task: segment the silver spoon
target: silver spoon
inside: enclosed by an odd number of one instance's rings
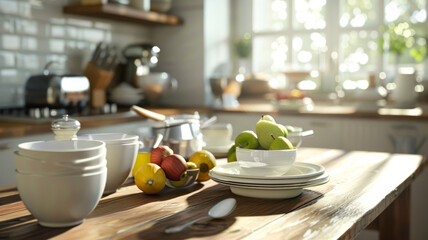
[[[181,231],[187,227],[201,220],[208,218],[222,218],[227,216],[234,211],[234,210],[236,206],[236,199],[232,198],[228,198],[221,201],[212,207],[209,211],[207,216],[205,216],[198,218],[194,220],[178,226],[166,229],[164,233],[176,233]]]

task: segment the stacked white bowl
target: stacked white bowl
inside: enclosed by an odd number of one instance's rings
[[[98,134],[90,134],[79,136],[78,135],[78,139],[97,140],[105,142],[107,151],[107,180],[105,189],[103,194],[110,194],[116,192],[119,187],[124,183],[130,174],[138,153],[139,148],[143,147],[143,143],[137,139],[139,139],[138,135],[134,135],[119,133],[100,133]]]
[[[22,143],[18,145],[18,150],[14,154],[14,159],[16,167],[15,173],[18,191],[22,200],[27,208],[38,221],[42,225],[48,227],[67,227],[80,224],[86,216],[90,214],[96,206],[102,196],[106,182],[107,172],[106,150],[105,143],[101,141],[75,140],[64,140],[62,141],[43,141]]]

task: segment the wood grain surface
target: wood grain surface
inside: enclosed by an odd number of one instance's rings
[[[299,196],[293,199],[275,200],[258,199],[239,196],[232,194],[228,187],[220,185],[211,180],[183,189],[165,189],[157,195],[146,195],[133,184],[129,184],[119,189],[116,193],[103,197],[94,211],[78,226],[67,228],[48,228],[40,226],[21,201],[18,192],[13,186],[0,189],[0,238],[13,239],[152,239],[307,239],[352,239],[378,217],[377,228],[391,228],[399,217],[403,219],[391,234],[400,234],[401,239],[409,238],[405,220],[409,209],[410,184],[413,180],[424,168],[426,161],[422,156],[371,152],[363,152],[328,149],[300,148],[298,156],[298,161],[322,164],[330,174],[330,180],[327,184],[307,189]],[[200,221],[177,234],[164,234],[165,229],[205,215],[211,207],[223,198],[234,197],[237,201],[237,207],[231,215],[223,219],[208,219]],[[220,163],[226,161],[221,158]]]

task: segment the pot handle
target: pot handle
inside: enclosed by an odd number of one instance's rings
[[[157,113],[144,108],[139,107],[139,106],[134,105],[131,107],[131,111],[132,110],[141,116],[149,118],[157,121],[161,121],[162,122],[166,120],[166,116],[162,114]]]

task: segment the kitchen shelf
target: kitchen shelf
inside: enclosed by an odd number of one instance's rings
[[[183,24],[183,20],[176,16],[150,11],[143,11],[120,5],[110,4],[101,4],[97,5],[78,5],[66,6],[63,8],[63,12],[69,14],[81,15],[91,17],[103,18],[106,19],[123,21],[151,25],[179,25]]]

